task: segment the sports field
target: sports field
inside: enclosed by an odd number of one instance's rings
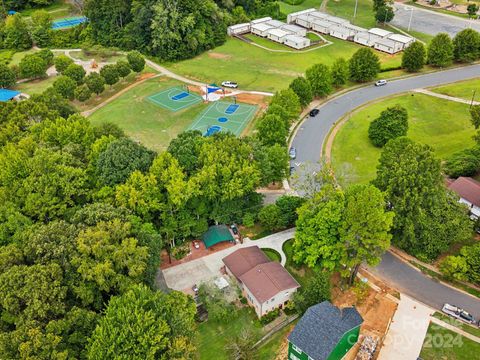
[[[213,103],[198,116],[189,128],[191,130],[199,130],[203,134],[208,136],[221,131],[227,131],[239,136],[247,124],[251,121],[255,114],[257,107],[252,105],[242,104],[234,104],[230,102],[220,101]]]
[[[188,90],[179,86],[177,86],[162,91],[154,94],[148,97],[148,100],[161,107],[175,112],[186,108],[198,103],[202,102],[202,97],[198,95],[193,93],[189,93]]]
[[[468,105],[449,101],[417,93],[411,93],[397,97],[388,99],[379,103],[373,104],[361,109],[352,115],[350,119],[346,121],[337,134],[334,141],[332,151],[332,164],[336,175],[342,184],[361,183],[366,183],[375,178],[376,174],[376,167],[381,153],[381,149],[374,147],[368,137],[368,129],[370,122],[379,116],[380,112],[390,106],[399,104],[407,109],[409,117],[409,124],[408,137],[417,142],[430,145],[434,150],[439,159],[444,160],[456,152],[472,146],[475,141],[471,138],[474,134],[474,128],[470,121]]]

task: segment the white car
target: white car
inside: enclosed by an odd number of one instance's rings
[[[238,84],[235,82],[229,81],[226,81],[222,82],[222,84],[223,87],[232,88],[238,88]]]
[[[383,86],[387,84],[387,81],[382,79],[383,80],[378,80],[375,84],[375,86]]]
[[[476,320],[471,314],[464,310],[456,306],[445,303],[442,309],[442,312],[464,322],[475,325],[478,325]]]

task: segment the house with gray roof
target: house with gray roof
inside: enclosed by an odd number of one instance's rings
[[[354,307],[339,309],[327,300],[321,303],[313,306],[308,309],[288,337],[289,346],[288,351],[288,360],[339,360],[343,358],[357,342],[360,331],[360,327],[363,321],[362,317]]]

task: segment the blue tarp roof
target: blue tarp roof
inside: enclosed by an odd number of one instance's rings
[[[13,10],[9,10],[8,13],[8,15],[13,15],[17,13],[17,12]]]
[[[20,92],[6,89],[0,89],[0,100],[1,102],[5,102],[10,100],[14,98],[16,96],[20,94]]]

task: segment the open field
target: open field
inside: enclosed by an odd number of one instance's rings
[[[307,68],[317,63],[323,63],[330,66],[338,57],[350,58],[362,46],[327,36],[325,37],[334,44],[304,53],[274,53],[230,37],[225,44],[191,59],[172,64],[167,64],[168,68],[174,72],[201,81],[211,83],[220,83],[225,80],[238,81],[241,89],[275,91],[286,87],[295,78],[303,74]],[[382,62],[383,67],[399,66],[401,60],[401,55],[394,56],[382,53],[376,52]]]
[[[52,85],[57,78],[56,76],[50,76],[52,77],[47,77],[43,79],[39,79],[26,82],[19,84],[16,85],[13,89],[17,90],[30,95],[35,94],[39,94],[46,90],[48,87],[52,86]]]
[[[429,89],[432,91],[450,96],[461,98],[470,101],[475,94],[474,101],[480,101],[480,78],[472,80],[464,81],[440,87]]]
[[[339,181],[344,184],[355,183],[367,183],[375,177],[377,163],[381,153],[381,149],[374,147],[368,138],[368,129],[370,122],[379,116],[380,112],[390,106],[399,104],[408,110],[409,118],[409,127],[408,136],[415,141],[430,145],[440,159],[444,159],[456,152],[474,145],[473,137],[474,129],[470,121],[468,110],[468,105],[454,102],[447,102],[441,99],[416,93],[409,93],[373,104],[357,111],[343,125],[335,137],[332,150],[332,164]]]
[[[281,13],[288,14],[290,13],[299,11],[310,8],[319,8],[322,2],[322,0],[306,0],[297,5],[290,5],[283,1],[279,1]]]
[[[430,323],[420,356],[423,360],[436,360],[440,359],[457,360],[469,360],[478,358],[478,355],[480,351],[480,344],[473,341],[447,329],[441,327],[432,323]]]
[[[375,20],[372,5],[373,4],[371,0],[359,0],[357,9],[356,18],[353,17],[354,13],[355,3],[356,0],[346,0],[336,1],[332,0],[327,2],[327,12],[333,15],[349,20],[351,23],[361,27],[370,28],[378,26]]]
[[[175,112],[161,108],[147,99],[151,95],[174,86],[180,86],[183,84],[178,81],[162,77],[151,79],[128,91],[104,107],[92,114],[89,118],[93,124],[98,124],[104,122],[111,122],[118,125],[130,136],[134,139],[138,140],[148,147],[155,150],[165,150],[172,139],[179,133],[186,129],[192,122],[208,105],[200,103],[185,109]]]

